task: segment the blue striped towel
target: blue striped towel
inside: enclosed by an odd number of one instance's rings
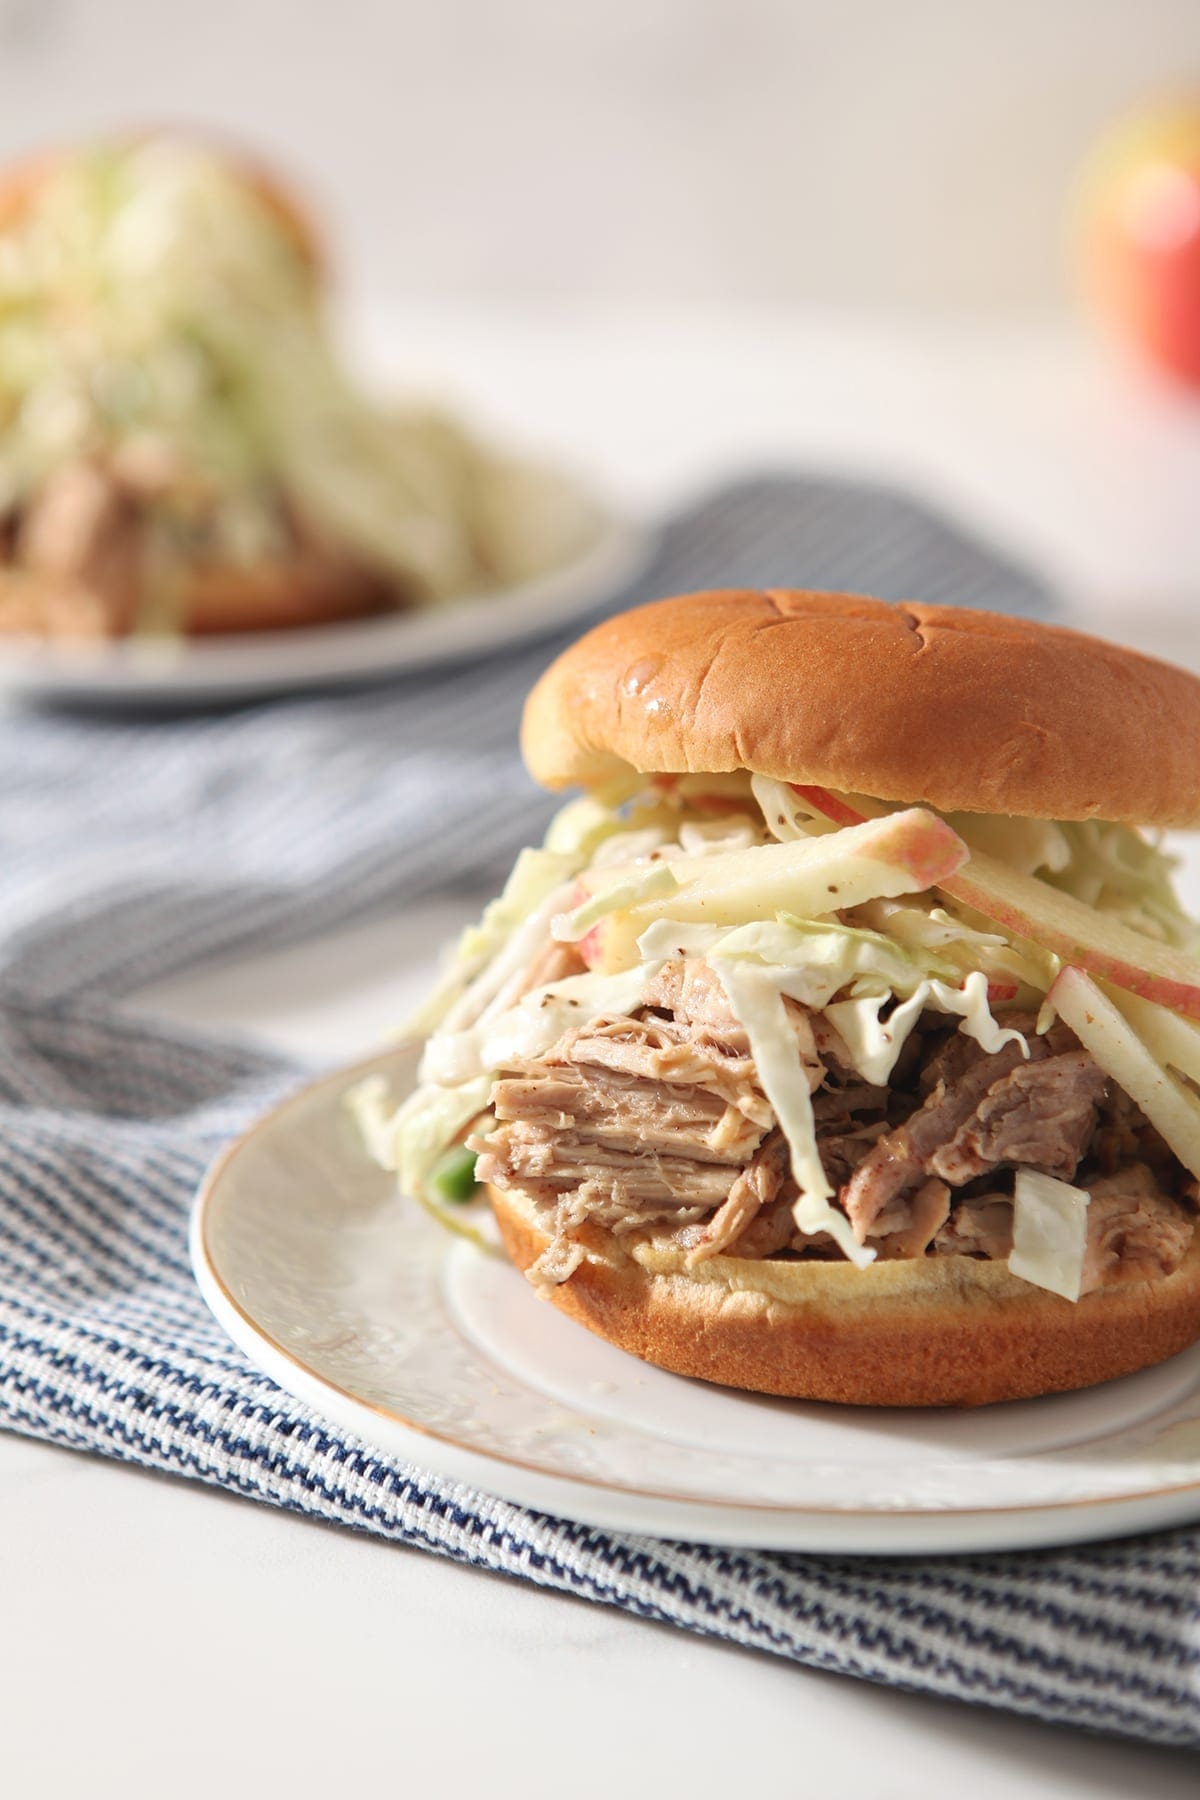
[[[362,693],[148,722],[42,714],[0,720],[0,1130],[0,1425],[184,1476],[820,1668],[1165,1743],[1200,1744],[1200,1529],[1070,1551],[894,1561],[772,1554],[615,1536],[529,1512],[391,1461],[325,1423],[249,1366],[208,1315],[188,1272],[184,1235],[190,1198],[210,1156],[298,1078],[295,1067],[263,1053],[132,1020],[119,1003],[142,983],[216,954],[278,946],[376,909],[397,907],[452,883],[493,877],[540,828],[547,808],[516,763],[515,730],[522,694],[555,646],[546,644]],[[655,569],[617,604],[691,586],[736,583],[845,586],[1030,612],[1048,610],[1037,584],[903,498],[826,480],[747,483],[696,506],[668,526]]]

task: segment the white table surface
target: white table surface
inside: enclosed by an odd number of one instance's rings
[[[0,1439],[0,1791],[19,1799],[351,1794],[432,1782],[444,1794],[610,1795],[616,1786],[722,1798],[749,1779],[771,1791],[879,1800],[966,1790],[977,1800],[1014,1796],[1194,1796],[1195,1757],[1114,1742],[812,1673],[163,1478],[11,1437]],[[759,464],[788,455],[916,477],[1047,566],[1094,621],[1123,637],[1200,661],[1190,610],[1200,598],[1200,417],[1173,401],[1136,390],[1057,332],[848,327],[826,321],[711,317],[506,322],[414,314],[373,338],[395,364],[450,371],[494,418],[519,418],[530,436],[557,435],[629,498],[651,505],[741,458]],[[463,894],[294,949],[179,976],[138,997],[138,1005],[196,1025],[234,1030],[316,1060],[362,1055],[387,1032],[428,978],[433,951],[477,906]]]

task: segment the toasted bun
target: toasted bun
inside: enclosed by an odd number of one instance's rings
[[[1097,818],[1156,826],[1200,825],[1200,680],[1180,670],[1074,631],[984,612],[817,592],[730,590],[666,599],[608,620],[570,647],[542,676],[526,705],[521,743],[532,775],[549,787],[598,784],[634,769],[644,773],[752,771],[773,777],[937,808],[1065,819]]]
[[[199,636],[289,629],[359,618],[397,607],[396,589],[369,571],[316,557],[303,555],[249,567],[207,566],[187,571],[184,590],[178,601],[177,628],[186,635]],[[0,568],[0,636],[28,636],[67,640],[115,638],[129,634],[137,628],[138,593],[135,579],[103,591],[42,573]]]
[[[250,632],[333,623],[397,608],[395,585],[360,567],[299,556],[292,559],[243,569],[221,567],[193,570],[188,583],[183,610],[183,630],[191,635]]]
[[[681,1253],[659,1240],[617,1239],[592,1225],[584,1233],[589,1258],[549,1296],[558,1309],[623,1350],[672,1372],[750,1391],[863,1406],[974,1406],[1087,1387],[1163,1361],[1200,1338],[1200,1231],[1180,1268],[1162,1280],[1126,1283],[1095,1291],[1074,1304],[1016,1279],[1001,1265],[958,1256],[881,1262],[861,1271],[846,1263],[715,1258],[688,1271]],[[525,1271],[548,1244],[548,1211],[524,1194],[488,1189],[509,1258]]]

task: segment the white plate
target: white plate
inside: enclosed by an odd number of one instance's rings
[[[366,1159],[342,1103],[346,1089],[366,1073],[382,1072],[399,1096],[411,1086],[416,1052],[408,1047],[304,1089],[226,1151],[204,1182],[192,1223],[192,1259],[205,1298],[236,1344],[283,1388],[382,1451],[533,1507],[603,1527],[733,1544],[883,1554],[995,1549],[1063,1543],[1174,1524],[1200,1516],[1200,1346],[1158,1368],[1082,1393],[965,1412],[863,1410],[748,1396],[668,1375],[619,1352],[541,1303],[509,1264],[446,1232]]]
[[[580,499],[588,518],[587,543],[577,556],[534,581],[430,609],[305,628],[185,639],[132,638],[80,644],[0,639],[0,693],[101,704],[180,705],[355,683],[417,669],[470,651],[474,655],[555,630],[622,589],[646,565],[654,537],[648,527],[611,512],[594,499]]]

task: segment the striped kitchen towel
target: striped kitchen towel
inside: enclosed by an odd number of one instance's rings
[[[519,773],[513,748],[521,695],[553,649],[544,645],[370,692],[152,722],[11,713],[0,725],[0,1425],[170,1472],[823,1669],[1171,1744],[1200,1744],[1200,1529],[1070,1551],[889,1562],[730,1550],[606,1534],[509,1505],[387,1459],[327,1424],[250,1367],[209,1315],[190,1277],[185,1243],[188,1206],[203,1168],[219,1147],[298,1078],[280,1058],[130,1019],[119,1003],[142,983],[210,956],[293,941],[354,916],[496,873],[541,824],[546,805]],[[656,566],[632,597],[720,582],[842,585],[1027,611],[1047,610],[1036,584],[901,498],[828,482],[768,482],[722,493],[670,525]]]

